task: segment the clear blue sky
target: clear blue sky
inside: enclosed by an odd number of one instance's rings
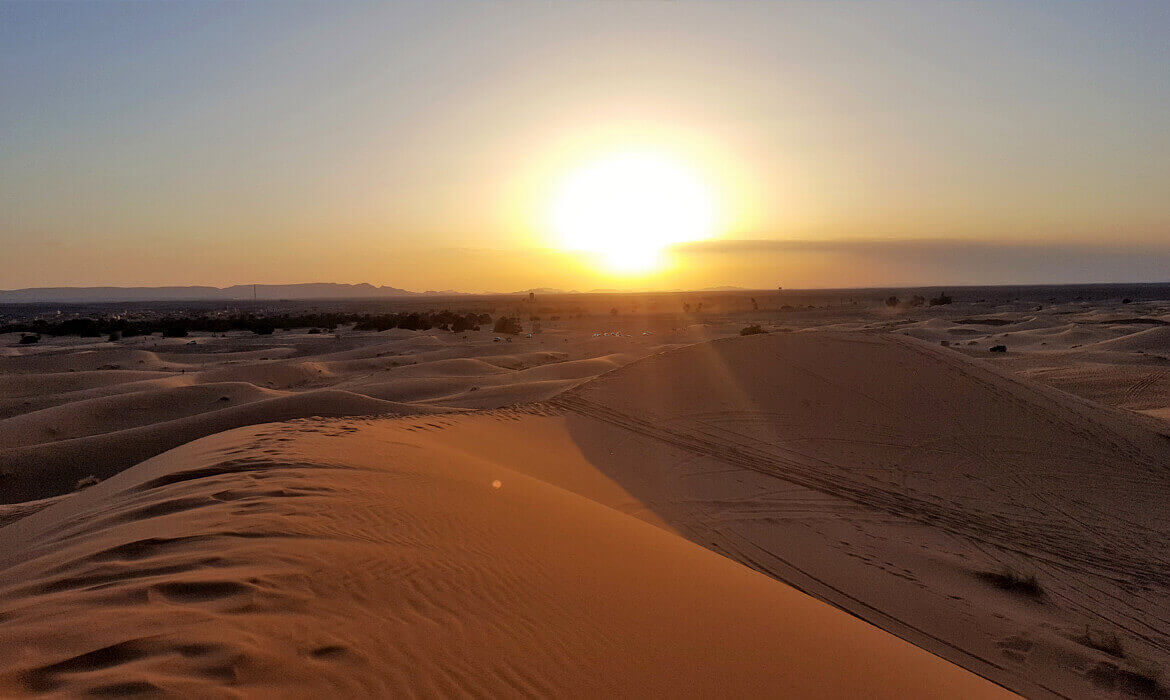
[[[464,290],[609,286],[834,286],[880,284],[1165,280],[1170,268],[1170,2],[941,3],[180,3],[7,3],[0,4],[0,282],[0,287],[334,281]],[[708,186],[722,213],[709,241],[668,250],[663,268],[624,278],[561,246],[545,215],[558,183],[596,155],[648,148],[686,163]]]

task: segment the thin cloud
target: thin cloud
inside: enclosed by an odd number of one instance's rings
[[[993,284],[1016,283],[1056,283],[1140,281],[1157,282],[1170,280],[1170,246],[1069,242],[1049,243],[1036,241],[1020,242],[925,239],[723,239],[679,244],[671,249],[678,255],[694,259],[721,259],[747,262],[795,256],[820,258],[848,263],[854,268],[880,268],[905,279],[930,279],[948,283],[964,282]]]

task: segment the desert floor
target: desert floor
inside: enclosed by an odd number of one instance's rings
[[[202,696],[275,694],[726,695],[977,697],[1014,691],[1032,697],[1166,697],[1170,624],[1170,303],[1022,302],[894,309],[873,306],[697,315],[604,315],[546,323],[541,334],[497,340],[492,332],[390,331],[97,340],[60,337],[21,347],[15,335],[0,336],[0,650],[0,694],[170,692]],[[740,337],[749,322],[770,332]]]

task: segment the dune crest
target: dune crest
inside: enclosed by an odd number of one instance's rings
[[[649,524],[486,458],[473,456],[475,444],[462,444],[451,419],[437,417],[386,421],[305,421],[246,428],[199,440],[144,463],[0,529],[3,646],[0,650],[0,688],[6,694],[152,692],[203,694],[226,690],[318,696],[395,693],[505,695],[861,695],[881,697],[1007,696],[994,685],[781,584]],[[576,475],[577,486],[605,500],[622,500],[622,491],[599,476]],[[520,416],[486,419],[519,426]]]

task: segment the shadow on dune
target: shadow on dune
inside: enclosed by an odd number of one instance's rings
[[[800,588],[1019,692],[1040,696],[1101,692],[1086,668],[1110,661],[1070,639],[1066,631],[1089,625],[1125,637],[1134,665],[1170,660],[1170,570],[1160,543],[1170,540],[1170,441],[1128,415],[1003,375],[985,363],[908,338],[824,332],[762,335],[716,341],[646,358],[560,395],[550,403],[566,411],[570,434],[586,459],[688,539]],[[987,585],[986,571],[1022,570],[1044,585],[1044,603]],[[1031,655],[1011,649],[1023,629]]]

